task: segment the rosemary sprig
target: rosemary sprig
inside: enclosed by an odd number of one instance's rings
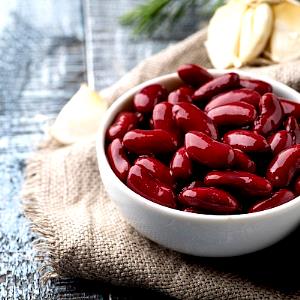
[[[168,6],[173,0],[152,0],[147,3],[139,5],[131,11],[121,17],[121,24],[134,26],[134,33],[137,34],[145,33],[149,33],[153,32],[153,29],[157,27],[157,22],[163,18],[164,14],[164,8]]]
[[[224,0],[148,0],[148,2],[141,4],[121,17],[121,24],[133,26],[133,32],[137,35],[142,34],[151,35],[157,31],[162,24],[165,24],[169,26],[173,25],[179,19],[185,15],[186,11],[197,3],[201,5],[201,10],[211,14],[214,10],[224,2]]]

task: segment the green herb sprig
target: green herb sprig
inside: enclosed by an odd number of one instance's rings
[[[136,35],[144,34],[149,36],[153,34],[160,28],[162,24],[170,26],[183,17],[189,8],[198,4],[205,13],[212,14],[217,7],[223,4],[224,0],[216,0],[214,1],[210,0],[149,0],[148,2],[139,5],[121,17],[121,24],[133,26],[133,33]]]

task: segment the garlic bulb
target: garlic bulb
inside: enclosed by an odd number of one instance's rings
[[[221,68],[240,67],[247,64],[268,63],[280,62],[292,60],[300,57],[300,4],[291,0],[231,0],[225,5],[219,8],[209,23],[207,40],[206,45],[209,56],[214,67]]]

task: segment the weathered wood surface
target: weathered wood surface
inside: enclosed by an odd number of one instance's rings
[[[89,78],[90,83],[94,82],[97,89],[111,84],[139,61],[162,48],[196,28],[196,23],[185,24],[182,30],[176,30],[176,36],[163,35],[156,39],[132,39],[129,30],[118,25],[118,16],[142,0],[14,0],[0,0],[0,184],[0,299],[141,299],[150,293],[129,289],[120,289],[101,285],[100,283],[66,279],[44,285],[40,281],[38,270],[41,264],[33,259],[35,252],[31,244],[35,237],[30,231],[28,221],[24,218],[20,205],[20,188],[22,184],[25,161],[33,152],[43,136],[43,127],[53,119],[63,105],[78,88],[80,83]]]

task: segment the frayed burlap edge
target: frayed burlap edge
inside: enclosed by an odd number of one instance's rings
[[[21,194],[23,213],[24,211],[25,216],[30,222],[30,228],[37,236],[33,243],[34,248],[36,251],[34,258],[42,263],[38,270],[41,275],[41,281],[45,284],[52,279],[58,278],[59,276],[55,268],[59,263],[55,237],[45,213],[41,209],[36,198],[39,193],[41,171],[43,162],[43,158],[46,153],[61,146],[58,142],[49,137],[43,141],[38,148],[38,152],[33,155],[26,163],[26,167],[24,177],[24,185]]]

